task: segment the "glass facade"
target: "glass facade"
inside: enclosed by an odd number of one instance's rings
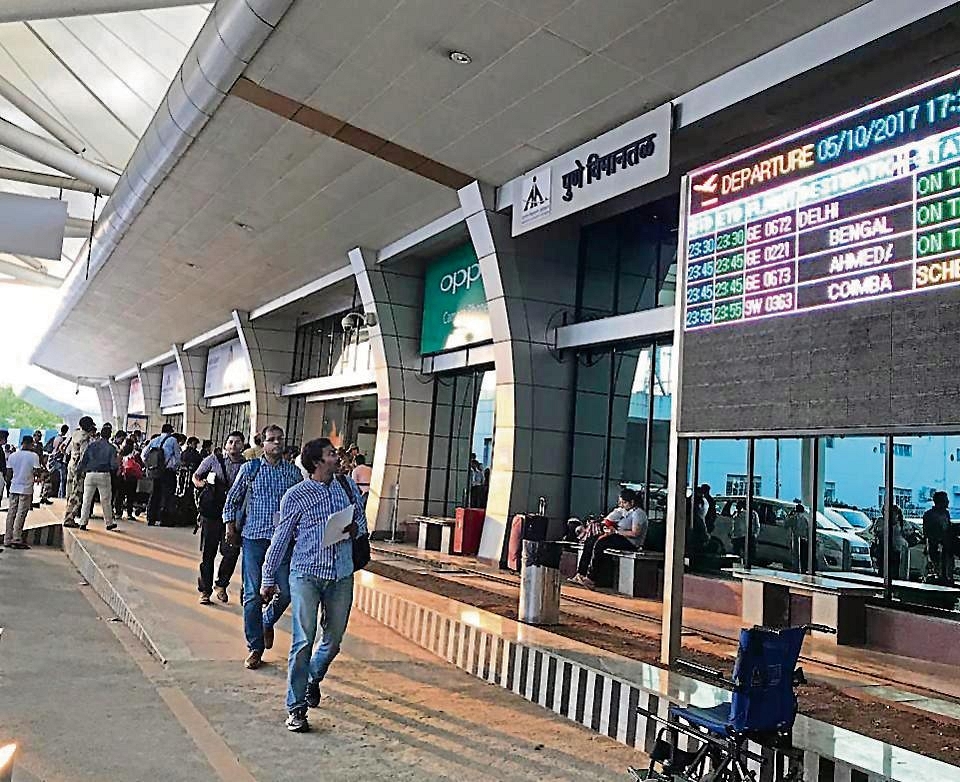
[[[670,383],[672,344],[655,344],[584,350],[578,353],[575,381],[576,394],[572,438],[572,470],[570,482],[570,514],[578,517],[612,509],[622,486],[644,490],[644,500],[654,521],[663,517],[668,465],[668,450],[672,394]]]
[[[164,415],[164,423],[173,426],[174,432],[181,432],[191,437],[192,433],[183,432],[184,420],[184,415],[180,413],[178,414]]]
[[[485,507],[494,449],[495,373],[491,368],[478,368],[472,370],[435,376],[432,408],[424,514],[452,518],[457,507]],[[471,469],[471,455],[475,455],[478,464]]]
[[[580,321],[674,305],[677,271],[677,228],[679,205],[677,198],[667,198],[583,228],[581,232],[576,317]]]
[[[222,446],[230,432],[235,431],[243,432],[248,442],[252,444],[253,438],[250,429],[250,418],[249,403],[239,403],[212,408],[211,438],[215,446]]]
[[[288,398],[288,410],[285,425],[285,430],[286,442],[290,445],[295,445],[302,446],[304,439],[304,427],[306,402],[303,396]]]
[[[348,309],[298,327],[295,338],[293,366],[291,372],[291,383],[315,377],[323,377],[369,369],[371,365],[368,334],[365,328],[355,329],[348,332],[343,329],[342,323],[344,316],[353,311]]]
[[[712,485],[717,520],[709,526],[708,553],[741,554],[731,537],[738,502],[745,499],[749,473],[753,475],[753,506],[759,516],[759,534],[750,558],[753,565],[803,572],[817,572],[883,587],[888,565],[886,537],[887,495],[891,492],[893,537],[889,560],[891,586],[889,597],[896,603],[932,610],[958,610],[958,592],[954,588],[957,556],[960,552],[960,435],[897,436],[892,448],[892,477],[886,474],[887,442],[885,437],[832,435],[813,439],[755,439],[752,472],[747,460],[748,440],[704,440],[695,444],[695,483]],[[815,551],[808,549],[809,518],[815,518]],[[939,503],[943,511],[929,513]]]

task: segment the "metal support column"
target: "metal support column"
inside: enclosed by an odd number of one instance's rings
[[[885,438],[884,480],[885,492],[883,512],[885,521],[883,547],[882,571],[883,581],[883,594],[884,600],[890,600],[892,596],[892,585],[893,575],[891,565],[891,554],[894,536],[894,526],[892,522],[894,502],[894,437],[888,434]]]
[[[700,459],[702,439],[698,438],[693,441],[693,452],[692,457],[693,461],[691,475],[691,486],[694,491],[700,486]]]
[[[650,348],[651,353],[650,364],[650,373],[648,385],[648,403],[646,428],[644,487],[644,496],[645,512],[649,517],[649,502],[650,488],[652,481],[653,434],[655,411],[655,396],[657,381],[657,353],[658,347],[655,342]]]
[[[817,436],[811,439],[809,477],[810,481],[809,492],[810,499],[807,559],[807,572],[812,575],[816,573],[817,527],[817,516],[820,504],[820,472],[821,468],[820,457],[820,440]]]
[[[747,523],[743,557],[743,566],[748,569],[752,566],[750,552],[753,541],[752,518],[754,502],[755,449],[756,441],[751,436],[747,444],[747,478],[745,511]]]
[[[689,461],[689,440],[675,436],[671,440],[669,459],[670,465],[668,482],[667,519],[661,639],[661,663],[671,665],[679,656],[681,648],[681,639],[685,545],[687,525],[687,481]]]

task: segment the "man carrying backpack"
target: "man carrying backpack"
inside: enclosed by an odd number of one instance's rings
[[[151,439],[143,449],[141,455],[145,465],[146,476],[152,481],[152,489],[147,511],[148,526],[160,526],[170,506],[176,487],[176,474],[180,464],[181,454],[180,446],[173,434],[173,426],[166,422],[161,428],[161,434]]]
[[[246,461],[242,455],[244,435],[236,430],[228,435],[221,455],[215,452],[205,457],[193,474],[193,484],[198,490],[198,523],[200,534],[201,563],[199,568],[198,587],[201,604],[207,605],[211,603],[211,594],[215,593],[218,600],[223,603],[228,603],[227,588],[236,566],[240,551],[239,540],[226,541],[224,533],[223,510],[227,494],[242,466]],[[218,549],[222,554],[217,580],[214,584],[214,566]]]

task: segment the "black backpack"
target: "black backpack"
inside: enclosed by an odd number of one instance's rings
[[[145,467],[146,477],[154,480],[160,478],[166,466],[166,457],[163,450],[163,446],[167,439],[173,435],[168,434],[162,438],[158,445],[150,447],[146,454],[145,463]]]
[[[200,515],[209,519],[217,519],[221,518],[228,491],[226,466],[224,458],[217,453],[216,457],[219,463],[224,477],[222,481],[215,475],[214,483],[205,485],[203,489],[199,490],[197,500],[197,508]]]

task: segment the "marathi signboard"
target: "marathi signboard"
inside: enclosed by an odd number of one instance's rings
[[[424,280],[423,315],[421,335],[421,352],[424,356],[490,340],[492,336],[486,296],[478,261],[472,246],[464,245],[435,260],[427,269]]]
[[[665,104],[574,149],[525,175],[515,191],[512,212],[512,235],[516,236],[666,176],[670,166],[670,136],[672,113],[671,104]]]

